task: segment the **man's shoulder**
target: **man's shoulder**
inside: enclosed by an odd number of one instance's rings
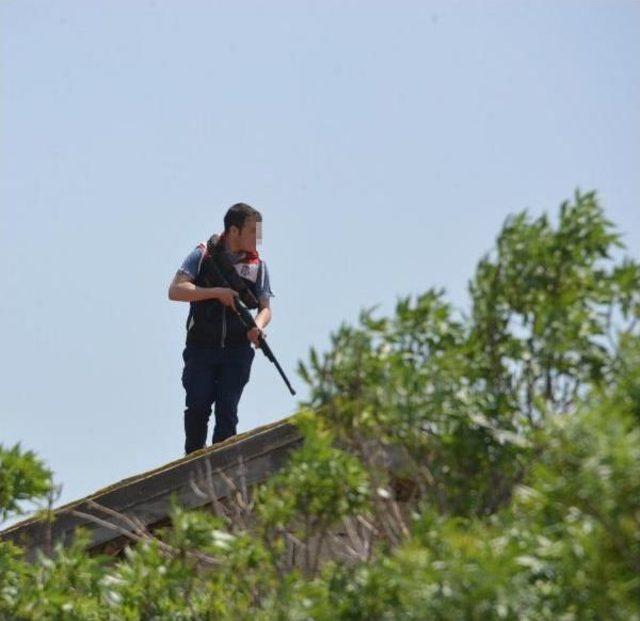
[[[186,275],[193,279],[197,278],[206,250],[206,243],[200,242],[187,256],[184,260],[178,271],[178,272]]]
[[[198,257],[202,255],[206,252],[207,248],[207,246],[205,242],[199,242],[196,246],[189,251],[188,257],[198,256]]]

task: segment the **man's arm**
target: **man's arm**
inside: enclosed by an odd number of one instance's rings
[[[268,325],[271,320],[272,316],[272,312],[270,306],[270,300],[267,298],[261,298],[259,302],[259,310],[258,314],[255,319],[256,323],[260,329],[264,329]]]
[[[237,294],[233,289],[220,287],[201,287],[194,284],[190,276],[179,271],[174,277],[168,289],[168,298],[173,301],[195,302],[212,299],[216,299],[227,306],[235,307],[234,301]]]
[[[266,338],[266,334],[264,333],[264,329],[269,323],[272,316],[269,298],[261,298],[259,301],[259,312],[255,319],[255,322],[258,328],[253,328],[247,332],[247,337],[251,343],[253,343],[257,348],[258,342],[258,337],[261,335]]]

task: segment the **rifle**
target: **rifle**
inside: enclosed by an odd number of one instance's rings
[[[213,236],[207,243],[207,256],[209,264],[217,279],[225,286],[238,292],[239,296],[235,300],[235,311],[238,317],[247,330],[258,327],[245,302],[256,309],[260,304],[246,284],[237,273],[235,269],[224,253],[220,251],[217,242],[217,236]],[[297,395],[270,347],[263,336],[258,336],[258,346],[269,361],[273,363],[292,395]],[[222,264],[228,277],[224,273],[218,264],[218,260]]]

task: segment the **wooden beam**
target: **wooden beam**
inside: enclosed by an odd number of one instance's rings
[[[91,548],[105,544],[121,536],[112,526],[122,526],[119,519],[92,508],[91,501],[114,511],[140,520],[147,527],[168,517],[173,497],[187,509],[202,506],[210,502],[194,491],[190,481],[200,478],[210,467],[212,483],[218,497],[223,499],[229,492],[220,471],[235,480],[239,480],[239,465],[242,461],[247,486],[252,486],[265,481],[285,463],[289,452],[301,444],[302,439],[296,427],[285,420],[265,426],[194,453],[160,468],[120,482],[88,497],[56,509],[51,525],[36,519],[28,519],[0,532],[0,539],[13,542],[26,550],[28,558],[33,559],[38,549],[44,550],[58,542],[69,545],[78,526],[86,529],[91,535]],[[87,518],[79,516],[75,512],[90,514],[113,525],[99,525]]]

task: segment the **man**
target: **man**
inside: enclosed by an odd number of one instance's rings
[[[186,258],[170,284],[168,295],[170,300],[190,302],[182,381],[186,394],[186,407],[184,415],[185,451],[188,454],[205,446],[212,405],[215,401],[215,424],[212,441],[216,443],[236,434],[238,404],[244,387],[249,379],[251,366],[255,353],[250,344],[257,346],[260,335],[266,336],[263,330],[271,320],[270,299],[272,295],[266,263],[259,258],[256,245],[261,241],[261,214],[247,204],[238,203],[229,208],[224,218],[224,234],[212,237],[209,244],[200,244]],[[235,302],[239,294],[220,280],[221,272],[211,265],[212,249],[223,253],[258,301],[258,313],[255,319],[257,327],[247,331],[235,311]]]

